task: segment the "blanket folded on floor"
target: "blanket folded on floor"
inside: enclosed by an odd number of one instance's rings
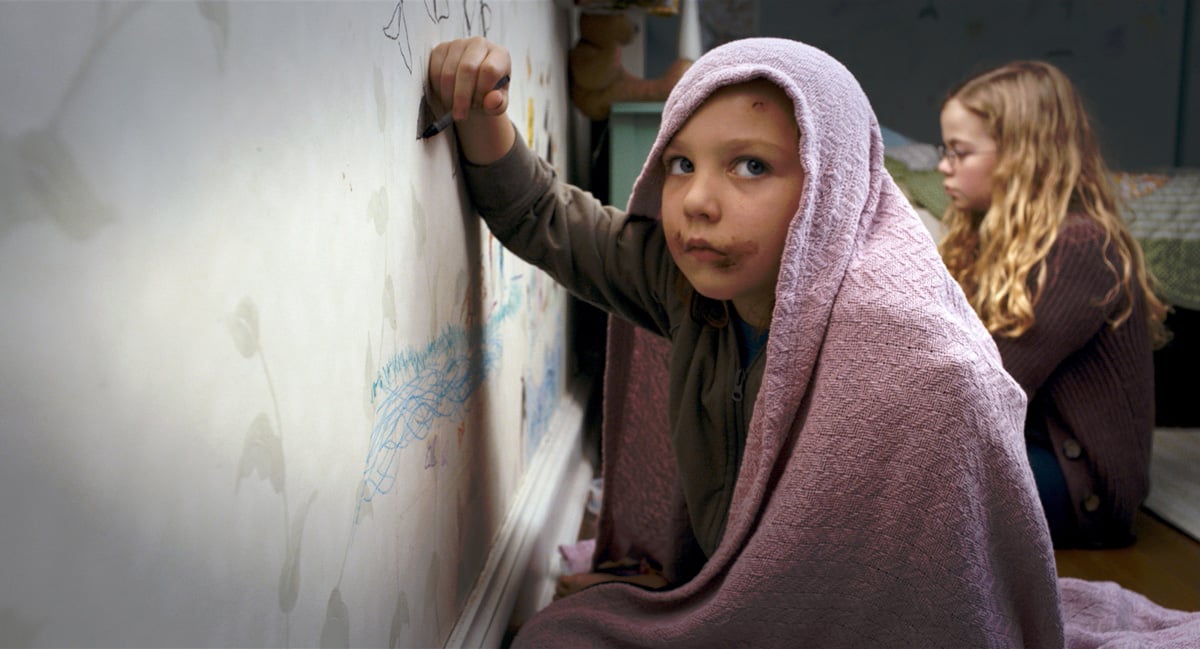
[[[1064,626],[1068,649],[1135,648],[1178,649],[1194,649],[1200,646],[1200,613],[1177,611],[1161,607],[1143,596],[1112,582],[1089,581],[1063,577],[1060,581]]]

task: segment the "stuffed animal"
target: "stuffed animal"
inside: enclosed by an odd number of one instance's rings
[[[590,120],[602,120],[608,117],[612,103],[623,101],[664,101],[692,60],[677,58],[660,78],[646,79],[633,75],[623,68],[620,48],[632,41],[637,31],[634,22],[623,13],[585,13],[580,14],[580,39],[569,52],[570,90],[572,101]]]

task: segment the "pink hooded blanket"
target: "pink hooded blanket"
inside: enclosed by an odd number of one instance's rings
[[[724,536],[714,554],[699,567],[679,552],[689,521],[677,483],[666,413],[666,342],[620,320],[611,320],[604,408],[603,474],[605,490],[594,562],[641,556],[661,565],[673,585],[659,592],[624,583],[601,583],[553,603],[524,624],[514,644],[532,647],[1064,647],[1089,647],[1136,637],[1155,646],[1200,647],[1200,615],[1175,613],[1085,582],[1068,580],[1060,594],[1051,546],[1023,444],[1024,393],[1003,369],[995,345],[946,271],[926,230],[884,168],[881,132],[860,85],[844,67],[818,49],[783,39],[748,39],[713,49],[691,67],[666,103],[661,131],[633,190],[628,211],[657,216],[663,180],[660,152],[676,131],[715,88],[760,77],[774,81],[791,97],[800,131],[799,152],[806,174],[803,198],[791,224],[779,276],[762,388],[758,395]],[[1122,629],[1088,615],[1099,602],[1132,614]]]

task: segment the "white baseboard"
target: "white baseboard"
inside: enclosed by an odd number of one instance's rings
[[[592,470],[582,451],[582,439],[590,381],[580,380],[569,388],[552,418],[545,435],[533,457],[478,580],[444,646],[454,648],[499,647],[513,618],[523,619],[551,600],[557,570],[555,555],[558,544],[574,542],[585,506]]]

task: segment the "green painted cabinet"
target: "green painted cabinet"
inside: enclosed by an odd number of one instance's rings
[[[640,173],[650,149],[658,133],[663,106],[663,102],[625,102],[612,104],[609,121],[610,137],[610,204],[625,209],[634,182]]]

